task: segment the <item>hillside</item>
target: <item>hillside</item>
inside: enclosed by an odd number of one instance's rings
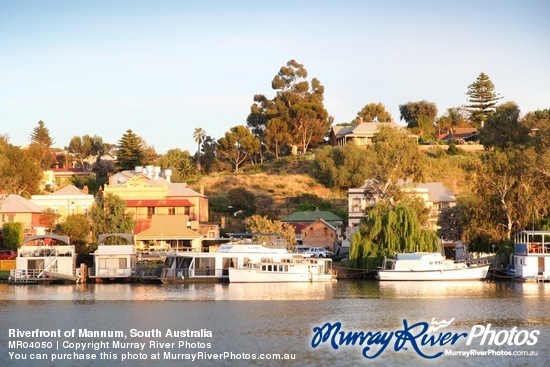
[[[197,191],[204,190],[205,195],[212,195],[224,193],[234,188],[243,187],[257,196],[267,196],[272,197],[277,201],[283,200],[289,197],[295,197],[304,194],[314,194],[326,200],[342,200],[346,198],[346,193],[324,187],[309,176],[304,174],[289,174],[258,173],[254,174],[242,174],[238,175],[226,174],[208,176],[204,176],[196,183],[190,186]]]

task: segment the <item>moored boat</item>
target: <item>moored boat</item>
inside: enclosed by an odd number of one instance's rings
[[[507,275],[521,281],[550,281],[550,231],[521,231],[516,234],[514,238],[514,252],[511,256],[510,263],[507,268]]]
[[[228,243],[220,246],[217,250],[212,252],[182,252],[167,254],[164,262],[160,279],[164,283],[210,282],[229,282],[229,268],[234,267],[243,267],[248,264],[264,261],[279,262],[284,255],[289,253],[285,248],[271,247],[255,244]]]
[[[131,279],[136,268],[137,255],[134,243],[134,238],[133,234],[114,233],[112,234],[103,234],[99,235],[98,240],[99,244],[97,250],[93,253],[94,263],[93,267],[89,268],[88,274],[89,278],[97,282],[110,281],[126,281]]]
[[[66,281],[77,282],[81,281],[80,269],[76,269],[76,258],[75,245],[70,245],[69,236],[47,235],[28,236],[24,238],[23,242],[18,251],[18,255],[16,259],[16,269],[10,271],[9,282],[13,284],[24,284],[41,283],[62,282]]]
[[[416,252],[411,253],[397,253],[393,259],[385,259],[382,267],[378,272],[377,278],[382,281],[423,281],[464,280],[478,280],[486,278],[489,268],[489,263],[471,263],[446,259],[439,253]]]
[[[323,282],[335,280],[335,276],[332,270],[332,260],[324,258],[314,258],[309,255],[290,254],[283,257],[280,261],[274,262],[269,260],[258,263],[250,263],[242,267],[235,267],[229,268],[229,279],[230,283],[261,283],[284,282]]]

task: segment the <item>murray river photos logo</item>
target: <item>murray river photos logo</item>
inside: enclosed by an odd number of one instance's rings
[[[469,333],[464,332],[459,333],[443,330],[453,324],[454,318],[448,321],[444,320],[438,321],[432,319],[431,323],[421,322],[410,324],[407,320],[403,320],[403,328],[395,331],[344,331],[340,322],[328,323],[313,328],[312,348],[316,348],[323,344],[327,344],[335,350],[345,346],[362,346],[361,352],[364,358],[373,359],[379,357],[384,351],[392,349],[396,352],[412,350],[422,357],[428,359],[438,358],[444,354],[440,347],[446,347],[455,345],[459,342],[465,341],[466,346],[534,346],[538,343],[539,330],[519,330],[515,327],[508,329],[497,330],[493,329],[491,324],[483,325],[474,325]]]

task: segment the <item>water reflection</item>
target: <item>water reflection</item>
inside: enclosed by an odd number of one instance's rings
[[[228,300],[309,300],[332,299],[448,299],[515,298],[520,296],[524,299],[532,299],[549,298],[550,288],[542,283],[491,282],[477,281],[447,282],[387,282],[365,281],[341,281],[321,283],[262,283],[240,284],[187,284],[173,285],[151,284],[83,284],[61,285],[36,285],[16,286],[0,283],[0,300],[48,300],[52,301],[69,300],[82,304],[106,300],[131,300],[135,301],[158,300],[197,300],[201,301]]]

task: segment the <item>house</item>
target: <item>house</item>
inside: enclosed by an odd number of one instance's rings
[[[47,170],[43,172],[43,189],[45,190],[52,189],[64,186],[71,183],[71,180],[74,176],[79,177],[87,177],[95,174],[91,172],[85,170],[81,168],[63,167],[65,168],[54,168]]]
[[[465,127],[457,127],[447,132],[442,134],[438,137],[440,141],[449,142],[455,140],[462,143],[469,141],[478,141],[478,132],[477,128]]]
[[[200,250],[203,246],[202,241],[219,237],[219,225],[208,222],[208,198],[203,194],[193,190],[184,183],[171,183],[171,170],[163,170],[159,167],[149,166],[143,167],[139,166],[134,169],[119,172],[110,177],[109,184],[105,186],[104,193],[116,194],[126,202],[127,212],[132,213],[137,223],[134,231],[137,250],[142,252],[159,251],[171,251]]]
[[[335,243],[341,239],[338,232],[339,228],[332,225],[321,218],[317,218],[315,221],[307,225],[301,229],[301,236],[302,244],[315,247],[327,247],[331,252],[336,252]]]
[[[69,215],[80,214],[87,216],[95,201],[94,195],[88,194],[86,187],[82,190],[73,185],[68,185],[50,194],[44,195],[32,195],[31,200],[34,204],[38,205],[44,209],[51,209],[54,213],[59,214],[61,220]]]
[[[335,253],[335,243],[341,242],[341,232],[344,225],[343,219],[329,211],[301,211],[292,213],[282,219],[282,223],[289,223],[295,228],[296,242],[300,244],[312,246],[319,246],[326,247]]]
[[[403,184],[402,191],[409,193],[417,197],[420,197],[424,202],[426,207],[429,211],[428,224],[430,229],[437,230],[437,222],[441,213],[444,208],[452,207],[456,205],[456,194],[452,191],[444,187],[443,182],[428,182],[430,183],[408,184]]]
[[[348,222],[350,227],[352,228],[357,226],[365,216],[365,211],[368,206],[372,206],[376,203],[374,198],[368,198],[365,194],[366,190],[378,184],[373,180],[365,180],[364,184],[358,188],[348,188]]]
[[[190,221],[208,222],[208,200],[206,196],[191,189],[184,183],[171,183],[171,170],[165,170],[162,176],[160,167],[151,166],[143,167],[138,167],[133,171],[122,171],[110,177],[109,184],[104,187],[104,194],[113,193],[125,200],[128,212],[134,213],[134,217],[137,221],[148,220],[155,214],[168,215],[183,214],[189,216]]]
[[[0,195],[0,228],[4,223],[13,222],[18,222],[22,223],[24,234],[43,234],[45,229],[40,223],[40,217],[44,209],[44,208],[18,195]]]
[[[429,183],[421,183],[417,184],[403,183],[401,189],[402,191],[421,198],[424,202],[426,207],[430,211],[429,216],[429,227],[434,230],[437,229],[437,221],[442,209],[448,207],[456,206],[456,194],[444,187],[442,182],[431,182]],[[375,204],[375,199],[367,197],[366,192],[369,189],[376,183],[372,180],[365,180],[365,184],[358,188],[352,188],[348,189],[348,202],[349,224],[351,228],[356,227],[365,216],[365,210],[367,207]]]
[[[141,252],[160,252],[173,251],[177,252],[186,251],[201,251],[203,237],[199,231],[199,227],[193,227],[192,223],[187,215],[153,215],[150,222],[142,223],[142,226],[135,230],[136,251]]]
[[[329,141],[332,146],[345,146],[346,144],[353,143],[359,146],[364,146],[372,144],[373,137],[382,126],[387,126],[398,129],[404,129],[394,122],[360,122],[352,126],[332,126],[329,137]]]

